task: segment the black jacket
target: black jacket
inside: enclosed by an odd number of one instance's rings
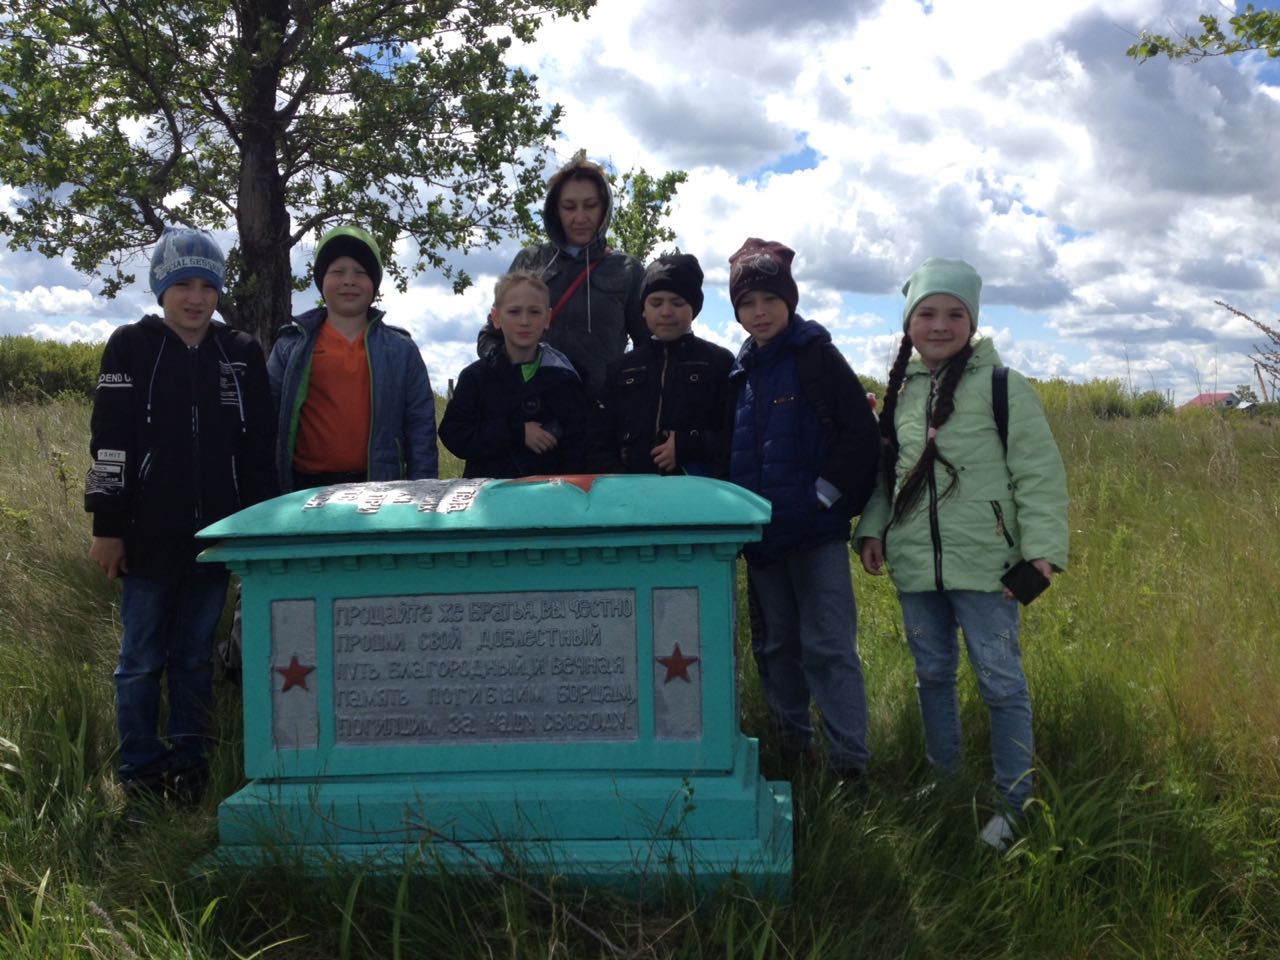
[[[720,433],[728,415],[730,397],[728,376],[735,357],[727,350],[689,333],[672,342],[651,339],[609,365],[598,427],[594,432],[593,468],[600,472],[659,473],[650,456],[651,449],[665,440],[667,433],[675,433],[677,465],[681,471],[706,476],[720,476],[723,443]]]
[[[502,349],[469,365],[462,371],[438,429],[439,438],[454,455],[465,460],[463,477],[512,478],[533,475],[579,473],[585,469],[587,400],[579,376],[564,355],[543,344],[539,368],[531,380],[524,381],[519,364],[512,363]],[[525,445],[525,423],[533,420],[558,438],[558,445],[546,453],[536,454]]]
[[[149,577],[177,575],[189,570],[199,549],[193,535],[201,528],[277,492],[273,463],[274,419],[262,351],[250,337],[215,321],[199,345],[190,348],[155,315],[115,329],[104,348],[91,420],[90,452],[94,462],[86,477],[85,509],[93,514],[93,535],[124,538],[129,574]]]

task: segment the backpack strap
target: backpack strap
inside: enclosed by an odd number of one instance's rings
[[[1007,456],[1008,442],[1009,402],[1008,393],[1008,367],[998,366],[992,369],[992,408],[999,436],[1004,450]]]

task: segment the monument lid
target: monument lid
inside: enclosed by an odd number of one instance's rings
[[[246,508],[199,531],[200,538],[223,540],[413,534],[432,532],[463,535],[512,530],[529,531],[600,530],[651,527],[745,528],[766,524],[770,516],[770,503],[745,489],[724,481],[689,476],[617,475],[585,475],[523,478],[515,480],[469,479],[400,481],[337,485],[295,492]]]

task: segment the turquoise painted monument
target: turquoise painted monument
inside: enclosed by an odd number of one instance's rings
[[[351,484],[297,492],[249,508],[206,529],[204,560],[224,562],[243,579],[245,771],[251,782],[220,805],[218,862],[245,866],[300,856],[307,863],[342,861],[401,869],[405,863],[467,871],[512,867],[635,888],[685,877],[706,888],[737,876],[758,890],[787,894],[793,857],[790,785],[762,778],[756,743],[739,731],[735,652],[735,556],[769,519],[768,503],[733,484],[692,477],[589,476]]]

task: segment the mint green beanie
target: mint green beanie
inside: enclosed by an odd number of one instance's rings
[[[939,293],[949,294],[962,301],[968,310],[972,333],[977,327],[982,280],[974,268],[962,259],[930,258],[918,267],[901,289],[907,299],[903,315],[903,333],[908,331],[911,314],[919,303],[929,296]]]

